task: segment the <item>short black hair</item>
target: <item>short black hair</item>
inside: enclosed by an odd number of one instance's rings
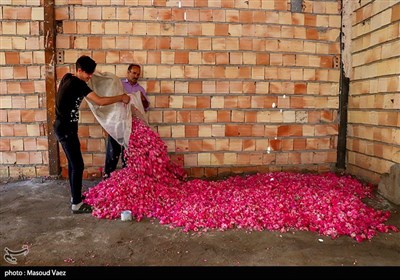
[[[97,64],[93,59],[88,56],[84,55],[83,55],[77,59],[76,64],[76,70],[79,69],[89,74],[95,73],[94,72],[97,65]]]
[[[134,67],[139,67],[137,68],[141,69],[141,66],[138,64],[133,63],[128,66],[128,71],[129,71]]]

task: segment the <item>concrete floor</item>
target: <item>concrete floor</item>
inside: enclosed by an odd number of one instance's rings
[[[9,182],[2,182],[0,186],[0,250],[4,253],[5,248],[16,251],[22,250],[24,245],[29,245],[29,252],[16,256],[16,265],[7,263],[4,257],[0,259],[0,266],[219,266],[400,266],[400,233],[379,233],[372,240],[358,243],[352,238],[344,236],[334,240],[311,232],[296,231],[285,233],[265,231],[259,232],[248,232],[244,230],[212,231],[204,233],[185,233],[178,229],[159,224],[157,220],[144,219],[142,222],[98,219],[88,214],[71,214],[69,202],[70,198],[67,181],[36,178],[29,180]],[[400,218],[399,207],[395,207],[379,196],[368,202],[374,208],[392,211],[392,216],[387,223],[400,227]],[[84,189],[95,185],[98,181],[84,181]]]

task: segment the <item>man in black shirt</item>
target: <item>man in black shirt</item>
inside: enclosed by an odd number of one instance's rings
[[[82,191],[82,181],[84,166],[78,135],[79,107],[84,97],[96,104],[101,106],[108,105],[118,102],[122,102],[128,104],[130,100],[129,96],[125,94],[109,97],[101,97],[91,90],[87,84],[94,72],[97,65],[95,61],[88,56],[81,56],[76,62],[76,71],[75,75],[69,73],[65,74],[60,83],[56,99],[56,118],[54,124],[54,130],[58,140],[61,144],[68,160],[68,174],[72,200],[72,204],[71,208],[73,213],[90,213],[92,210],[91,206],[83,202]]]

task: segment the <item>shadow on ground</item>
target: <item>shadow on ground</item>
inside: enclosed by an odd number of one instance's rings
[[[4,182],[0,185],[0,250],[5,254],[5,248],[16,251],[23,250],[25,244],[29,246],[29,253],[15,256],[17,266],[400,266],[400,233],[378,233],[372,240],[358,243],[352,238],[345,236],[333,240],[328,237],[311,232],[294,231],[285,233],[265,231],[248,232],[244,230],[212,231],[204,233],[191,232],[185,233],[178,229],[159,224],[157,220],[144,219],[142,222],[98,219],[88,214],[75,215],[70,212],[68,181],[36,178],[31,180]],[[391,211],[392,215],[387,223],[400,227],[399,207],[395,207],[379,196],[367,202],[374,208]],[[84,181],[84,189],[94,186],[99,181]],[[2,256],[0,266],[9,265]]]

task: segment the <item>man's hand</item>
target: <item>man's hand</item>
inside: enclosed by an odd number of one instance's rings
[[[130,102],[130,98],[127,94],[123,94],[122,97],[122,102],[126,104],[128,104]]]

